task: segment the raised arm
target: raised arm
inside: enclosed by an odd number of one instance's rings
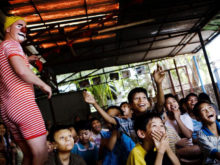
[[[100,114],[104,119],[106,122],[116,125],[117,124],[116,120],[103,110],[97,103],[93,96],[89,93],[85,91],[83,91],[83,95],[84,99],[85,102],[93,105]]]
[[[38,86],[42,91],[48,95],[48,98],[51,98],[52,92],[50,86],[49,86],[45,83],[38,77],[35,75],[31,69],[27,67],[23,58],[19,56],[11,56],[13,57],[9,58],[9,61],[16,74],[23,80],[28,83]]]
[[[118,132],[117,129],[114,129],[112,132],[112,134],[110,138],[108,140],[108,144],[107,142],[106,146],[111,152],[113,150],[115,145],[117,141]]]
[[[175,119],[183,135],[187,138],[191,138],[192,136],[192,131],[188,128],[187,127],[182,121],[180,117],[180,110],[173,110],[174,116]],[[189,121],[192,119],[189,118],[188,122],[185,124],[191,124],[192,126],[192,121]]]
[[[159,65],[157,65],[157,68],[153,73],[154,80],[156,84],[157,90],[157,104],[156,104],[158,112],[160,113],[163,109],[163,106],[165,102],[163,89],[162,88],[162,83],[165,77],[165,74],[161,66]]]

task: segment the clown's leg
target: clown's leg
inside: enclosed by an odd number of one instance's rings
[[[48,154],[46,142],[46,135],[43,135],[29,140],[27,140],[27,143],[29,146],[33,156],[32,163],[32,165],[43,165],[44,163],[47,159]]]

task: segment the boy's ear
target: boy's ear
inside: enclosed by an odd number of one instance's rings
[[[146,131],[141,130],[137,130],[137,134],[139,138],[144,139],[146,137],[145,132]]]
[[[52,142],[53,149],[57,149],[57,145],[56,142]]]

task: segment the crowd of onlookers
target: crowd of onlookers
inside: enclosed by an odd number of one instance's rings
[[[193,93],[188,94],[185,98],[179,99],[175,96],[171,94],[163,95],[162,84],[164,75],[160,67],[153,74],[157,89],[157,103],[150,102],[146,91],[143,87],[138,87],[131,90],[128,95],[128,102],[124,102],[119,106],[110,106],[105,110],[98,105],[93,95],[85,91],[83,93],[84,101],[94,106],[101,117],[90,116],[87,120],[82,120],[78,119],[73,125],[54,125],[48,128],[48,136],[47,143],[49,155],[46,165],[96,165],[145,165],[149,165],[190,164],[194,165],[207,164],[220,164],[220,126],[216,119],[219,114],[219,109],[212,103],[208,95],[204,93],[197,94]],[[13,142],[13,139],[4,124],[0,122],[0,164],[22,164],[22,153],[18,146]],[[106,123],[101,122],[102,117]]]

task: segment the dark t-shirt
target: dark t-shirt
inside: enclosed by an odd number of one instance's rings
[[[50,152],[52,153],[49,153],[48,158],[48,160],[46,161],[44,165],[62,165],[62,164],[58,156],[58,153],[54,152]],[[86,165],[86,163],[79,155],[73,154],[71,152],[70,156],[70,160],[69,165]]]
[[[150,153],[149,151],[145,157],[145,160],[147,165],[154,165],[156,158],[157,152],[155,151],[150,151]],[[173,165],[173,164],[167,154],[165,153],[163,158],[162,165]]]

